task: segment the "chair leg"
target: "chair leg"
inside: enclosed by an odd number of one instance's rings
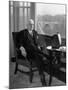
[[[18,64],[16,62],[15,70],[14,74],[16,74],[18,69]]]
[[[52,79],[52,75],[50,75],[49,84],[50,87],[51,85]]]
[[[54,68],[50,68],[50,75],[49,82],[49,86],[51,86],[52,78],[53,74],[53,70],[52,69]]]
[[[45,76],[43,72],[40,73],[39,71],[39,73],[41,80],[42,86],[46,86]]]
[[[31,73],[30,71],[30,83],[32,83],[33,75],[32,71]]]
[[[33,76],[32,67],[30,69],[30,83],[32,83]]]

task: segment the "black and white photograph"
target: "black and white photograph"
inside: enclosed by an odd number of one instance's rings
[[[31,88],[40,87],[66,86],[66,17],[67,19],[66,8],[67,8],[66,4],[53,3],[37,2],[29,2],[28,0],[26,1],[13,1],[9,0],[8,2],[9,8],[9,45],[9,89]]]

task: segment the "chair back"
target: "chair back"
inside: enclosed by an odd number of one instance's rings
[[[58,38],[58,34],[57,36],[56,34],[52,36],[51,45],[52,43],[52,48],[57,49],[60,47],[59,39]]]
[[[19,36],[18,38],[19,32],[12,32],[13,39],[15,48],[18,48],[19,46]]]

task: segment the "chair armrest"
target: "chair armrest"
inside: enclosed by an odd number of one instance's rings
[[[18,53],[20,51],[17,47],[16,50]]]
[[[20,49],[16,48],[16,54],[17,56],[21,54],[21,53]]]

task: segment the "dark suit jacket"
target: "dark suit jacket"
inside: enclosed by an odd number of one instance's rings
[[[38,49],[38,44],[36,40],[37,40],[38,33],[37,35],[37,33],[34,29],[33,32],[33,37],[30,35],[27,29],[24,30],[20,31],[18,36],[19,42],[19,49],[21,45],[22,46],[25,48],[25,49],[27,53],[27,57],[32,58],[36,58],[34,57],[38,58],[38,56],[41,57],[38,55],[43,55],[43,51],[42,53],[40,49]],[[45,56],[48,58],[49,58],[46,54]]]
[[[33,55],[33,53],[34,53],[38,50],[37,45],[36,38],[37,40],[37,33],[34,29],[33,32],[33,37],[30,35],[27,29],[20,31],[18,36],[19,42],[19,49],[21,45],[22,46],[26,49],[26,51],[29,55]]]

